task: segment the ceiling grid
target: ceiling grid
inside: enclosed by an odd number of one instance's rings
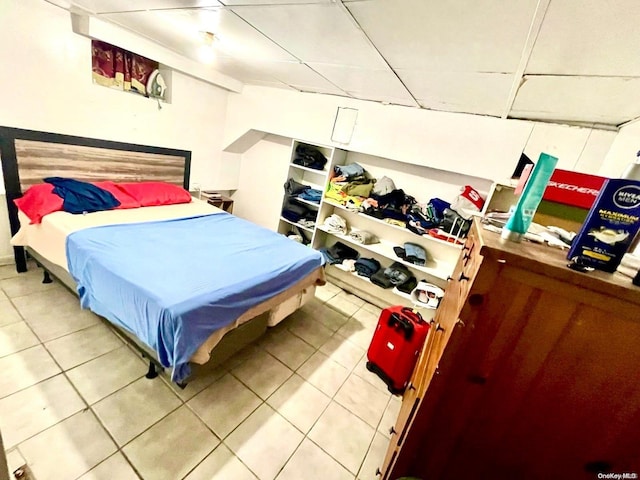
[[[190,60],[201,61],[202,31],[211,31],[217,38],[207,67],[247,84],[264,85],[444,111],[584,125],[618,126],[639,117],[640,59],[636,48],[640,41],[636,19],[640,17],[640,1],[618,0],[602,5],[602,0],[453,0],[445,2],[428,2],[424,0],[135,0],[65,0],[76,13],[80,10],[157,42]],[[46,0],[59,5],[62,0]]]

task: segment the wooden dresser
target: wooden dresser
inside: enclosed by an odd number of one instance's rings
[[[584,274],[567,269],[565,252],[529,243],[503,243],[498,236],[475,223],[460,257],[407,390],[392,435],[382,470],[382,479],[393,480],[406,475],[426,479],[583,479],[597,479],[597,472],[640,473],[640,289],[624,276],[599,272]]]

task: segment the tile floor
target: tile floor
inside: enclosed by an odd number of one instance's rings
[[[264,337],[183,390],[172,385],[165,375],[153,380],[144,379],[147,364],[96,316],[79,308],[77,298],[57,283],[41,284],[41,271],[32,267],[27,274],[16,275],[13,265],[0,267],[0,426],[11,469],[27,463],[36,479],[87,480],[117,479],[260,480],[373,479],[386,451],[389,430],[400,408],[400,400],[390,395],[380,380],[365,369],[365,352],[380,310],[330,284],[317,290],[316,299],[268,332]]]

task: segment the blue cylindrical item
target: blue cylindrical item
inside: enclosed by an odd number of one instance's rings
[[[545,153],[541,153],[539,159],[534,167],[519,199],[516,205],[512,210],[511,214],[502,232],[502,238],[513,241],[520,241],[528,229],[532,221],[534,215],[542,199],[544,192],[556,166],[558,159]]]

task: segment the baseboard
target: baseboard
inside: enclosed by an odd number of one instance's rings
[[[8,265],[12,265],[15,264],[15,259],[13,255],[10,255],[6,256],[0,256],[0,266]]]

